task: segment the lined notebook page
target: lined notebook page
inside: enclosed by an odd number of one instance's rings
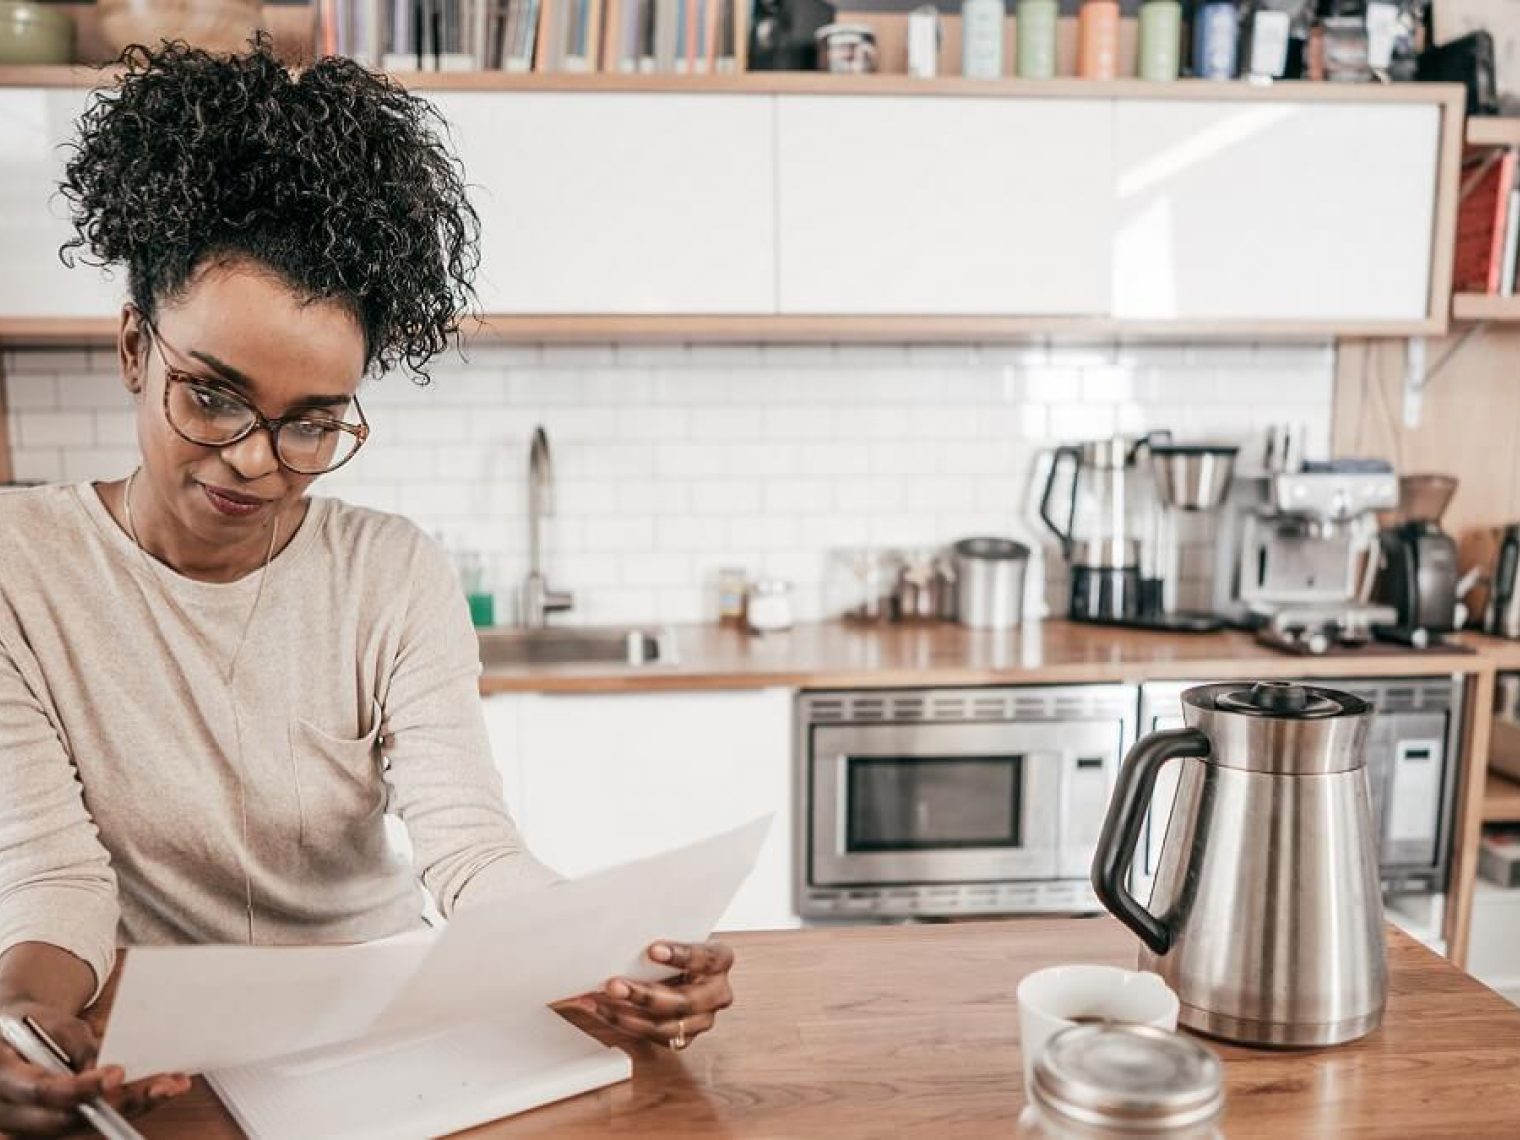
[[[625,1053],[599,1044],[547,1009],[527,1022],[516,1026],[485,1024],[463,1027],[442,1036],[400,1045],[351,1044],[291,1059],[208,1073],[207,1079],[251,1140],[404,1140],[440,1136],[628,1079],[632,1063]]]

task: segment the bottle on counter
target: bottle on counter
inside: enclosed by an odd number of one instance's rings
[[[1047,79],[1055,77],[1057,69],[1057,33],[1059,9],[1058,0],[1019,0],[1016,9],[1015,33],[1017,74],[1022,78]]]
[[[1139,36],[1138,73],[1140,78],[1151,81],[1169,81],[1179,78],[1181,63],[1182,23],[1182,5],[1179,0],[1145,0],[1139,8]]]
[[[1272,80],[1286,77],[1292,36],[1292,16],[1286,0],[1253,0],[1244,19],[1241,54],[1241,71],[1252,80]]]
[[[1219,80],[1233,79],[1237,76],[1239,28],[1237,8],[1233,0],[1207,0],[1196,9],[1193,37],[1193,60],[1195,74],[1200,78]]]
[[[1082,78],[1095,79],[1112,79],[1118,75],[1120,13],[1117,0],[1083,0],[1079,13],[1078,74]]]
[[[963,0],[961,7],[963,42],[963,74],[966,78],[981,79],[997,79],[1003,76],[1003,40],[1006,11],[1003,0]]]

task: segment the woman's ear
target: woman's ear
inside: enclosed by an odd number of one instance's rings
[[[138,310],[134,304],[129,302],[123,305],[118,336],[118,354],[120,371],[125,387],[136,398],[141,398],[145,379],[144,373],[146,365],[146,331]]]

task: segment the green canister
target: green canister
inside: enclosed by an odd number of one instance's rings
[[[1161,81],[1175,80],[1179,77],[1182,15],[1180,0],[1145,0],[1139,8],[1139,77],[1144,80]]]
[[[1056,59],[1058,0],[1018,0],[1015,11],[1016,73],[1020,78],[1048,79],[1056,76]]]

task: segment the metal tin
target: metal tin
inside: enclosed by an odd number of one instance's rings
[[[874,34],[869,27],[859,24],[832,23],[818,29],[814,36],[818,46],[819,69],[836,74],[869,74],[877,71],[877,47]]]
[[[1075,1025],[1051,1037],[1036,1067],[1031,1091],[1034,1101],[1044,1113],[1091,1128],[1112,1129],[1124,1133],[1208,1136],[1224,1105],[1223,1066],[1211,1051],[1190,1038],[1146,1025]]]

